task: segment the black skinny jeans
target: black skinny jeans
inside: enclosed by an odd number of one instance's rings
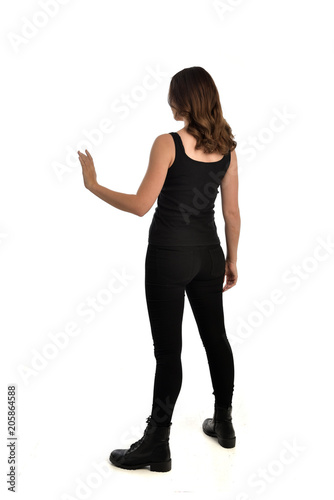
[[[224,320],[222,293],[225,270],[225,256],[220,244],[201,246],[175,246],[171,247],[148,244],[145,262],[145,291],[156,361],[156,366],[151,417],[159,425],[169,425],[182,384],[181,350],[182,346],[182,325],[185,291],[189,300],[206,353],[213,387],[216,406],[231,406],[234,386],[234,362],[231,347],[226,336]]]

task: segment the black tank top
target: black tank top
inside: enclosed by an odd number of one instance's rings
[[[231,155],[230,151],[220,160],[212,162],[203,162],[192,159],[186,155],[182,140],[179,134],[175,132],[170,132],[175,142],[175,160],[168,170],[165,181],[157,200],[157,204],[149,230],[148,242],[155,245],[170,246],[179,245],[184,246],[216,244],[220,243],[214,218],[214,206],[220,184],[230,164]]]

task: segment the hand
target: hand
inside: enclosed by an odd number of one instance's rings
[[[89,190],[91,190],[97,183],[96,173],[94,165],[93,160],[90,154],[86,149],[87,156],[79,151],[78,150],[79,159],[81,163],[84,182],[85,187]]]
[[[227,260],[225,262],[225,270],[226,282],[224,287],[223,288],[223,292],[235,286],[238,278],[236,263],[233,263]]]

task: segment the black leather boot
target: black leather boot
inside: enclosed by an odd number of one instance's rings
[[[227,408],[219,407],[215,406],[214,416],[213,419],[208,418],[204,421],[202,426],[203,430],[206,435],[218,438],[218,442],[222,447],[227,448],[231,448],[235,447],[236,438],[232,422],[231,411],[232,413],[232,406]]]
[[[110,462],[115,466],[126,469],[137,469],[149,466],[151,471],[160,472],[167,472],[171,470],[171,460],[169,444],[170,429],[171,425],[164,427],[160,427],[155,425],[150,416],[146,421],[148,424],[141,439],[131,445],[129,449],[117,449],[112,451],[110,455]]]

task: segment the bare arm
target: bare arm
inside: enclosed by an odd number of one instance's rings
[[[90,191],[104,201],[118,209],[132,213],[141,217],[148,212],[155,202],[163,186],[168,170],[168,168],[171,163],[171,142],[173,140],[170,134],[162,134],[156,138],[152,146],[149,160],[149,164],[145,175],[138,189],[136,194],[129,194],[113,191],[95,182],[89,188]]]
[[[138,201],[136,195],[113,191],[106,187],[97,183],[89,189],[95,195],[104,201],[116,208],[123,211],[129,212],[136,215],[139,215],[138,210]]]
[[[223,215],[225,222],[225,229],[227,252],[226,261],[236,265],[237,259],[237,251],[239,239],[241,222],[238,201],[238,168],[236,152],[235,150],[231,152],[231,163],[225,175],[222,180],[221,186],[222,206]]]

